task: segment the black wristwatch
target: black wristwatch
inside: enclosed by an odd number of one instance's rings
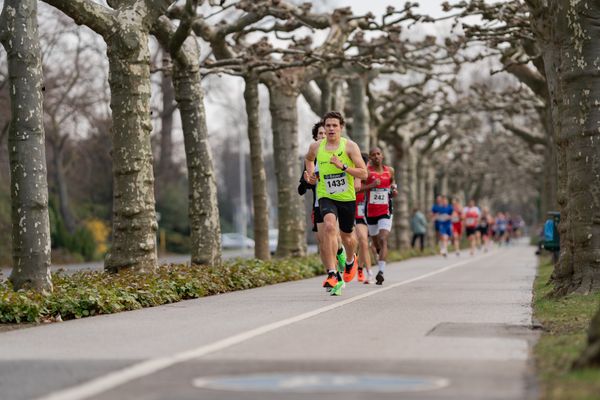
[[[348,167],[348,165],[344,164],[343,163],[342,170],[343,171],[345,171]]]

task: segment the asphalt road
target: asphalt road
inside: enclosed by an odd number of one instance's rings
[[[531,292],[536,263],[533,248],[524,245],[498,249],[486,254],[420,258],[388,265],[384,286],[349,283],[340,298],[328,296],[321,287],[322,277],[198,299],[160,307],[47,325],[0,334],[0,397],[4,400],[39,399],[49,400],[84,399],[240,399],[283,400],[328,399],[535,399],[537,394],[529,351],[537,336],[531,329]]]

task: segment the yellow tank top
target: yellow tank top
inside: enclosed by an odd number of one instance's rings
[[[354,167],[355,165],[346,152],[346,148],[347,138],[340,138],[340,142],[338,148],[333,151],[326,150],[327,140],[323,139],[320,144],[317,154],[317,162],[319,175],[319,179],[317,185],[317,198],[328,198],[338,201],[354,201],[356,197],[354,186],[354,177],[329,162],[334,153],[340,161],[350,167]]]

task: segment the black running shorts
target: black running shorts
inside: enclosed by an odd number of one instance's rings
[[[316,207],[313,207],[313,226],[312,230],[313,232],[317,232],[318,231],[317,226],[317,224],[322,223],[323,223],[323,219],[321,214],[320,209],[318,206],[314,206]]]
[[[356,201],[339,201],[326,198],[319,198],[319,210],[320,208],[322,218],[324,219],[325,215],[331,213],[335,214],[338,220],[341,232],[350,233],[354,230],[355,218]]]

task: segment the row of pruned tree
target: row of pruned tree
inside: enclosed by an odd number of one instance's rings
[[[317,113],[334,106],[342,107],[340,86],[349,81],[354,138],[365,146],[376,141],[377,133],[368,135],[375,130],[383,131],[424,102],[417,89],[428,81],[428,72],[442,49],[430,38],[412,43],[400,37],[401,23],[422,18],[411,14],[412,4],[400,10],[391,9],[376,23],[372,15],[355,16],[347,9],[338,9],[331,13],[313,13],[309,7],[276,1],[240,1],[227,5],[187,1],[183,5],[170,1],[109,1],[107,6],[89,0],[67,1],[48,0],[50,4],[69,16],[78,24],[86,25],[104,39],[109,69],[113,179],[113,242],[106,260],[106,270],[113,271],[131,267],[142,272],[156,266],[154,178],[151,145],[149,36],[154,35],[171,59],[173,96],[182,119],[189,184],[189,211],[192,263],[217,265],[220,261],[220,241],[215,178],[208,141],[201,83],[202,72],[222,71],[244,77],[253,177],[256,253],[258,258],[268,258],[267,238],[268,220],[264,165],[258,126],[258,84],[265,84],[269,90],[278,188],[279,232],[279,255],[299,255],[305,252],[303,207],[295,192],[294,183],[299,173],[296,101],[302,92],[312,101],[319,90],[320,102],[309,101]],[[16,2],[6,1],[3,8],[1,37],[8,55],[12,118],[9,134],[13,220],[13,271],[11,278],[16,287],[27,286],[50,289],[48,273],[50,260],[47,207],[47,191],[43,123],[43,83],[35,1]],[[372,105],[375,113],[368,113],[367,95],[370,81],[380,74],[404,72],[411,68],[425,78],[395,90],[411,89],[406,93],[413,99],[406,104]],[[60,136],[61,115],[49,113],[53,116],[47,138],[53,145],[53,154],[60,156],[64,142]],[[201,64],[198,37],[210,44],[212,55]],[[313,46],[309,38],[316,30],[326,31],[326,39],[318,46]],[[217,24],[207,22],[216,15],[229,12],[233,15]],[[307,27],[309,37],[280,36]],[[71,225],[67,197],[61,203],[67,225]],[[287,45],[276,47],[269,40],[273,35]],[[61,174],[60,157],[55,157],[59,162],[53,170]],[[376,32],[371,39],[365,39],[364,32]],[[210,10],[208,17],[201,13]]]

